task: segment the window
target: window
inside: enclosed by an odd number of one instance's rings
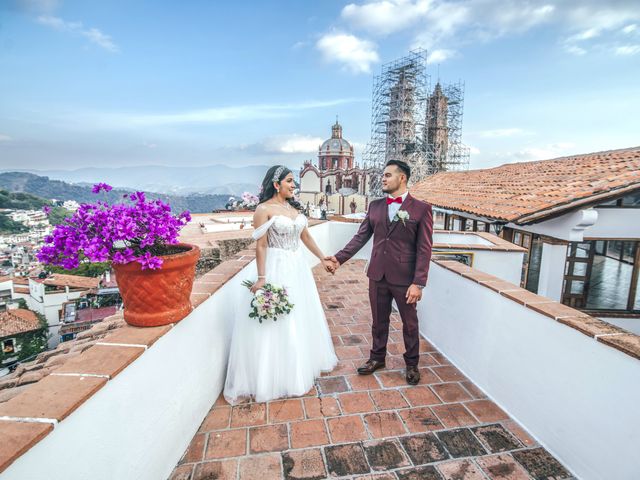
[[[529,263],[527,279],[525,288],[534,293],[538,293],[540,271],[541,259],[542,258],[543,242],[538,235],[533,235],[529,255]]]
[[[635,297],[633,304],[633,307],[632,307],[634,311],[640,311],[640,274],[639,276],[637,272],[636,274],[635,293],[634,297]],[[640,266],[636,265],[636,269],[640,271]]]
[[[640,190],[633,192],[628,194],[622,197],[604,202],[595,208],[640,208]]]
[[[575,308],[585,308],[589,282],[590,270],[594,253],[593,242],[573,242],[568,245],[563,286],[562,303]]]
[[[4,354],[10,354],[14,353],[15,350],[14,339],[7,339],[2,342],[2,349]]]
[[[589,310],[611,312],[640,313],[640,299],[638,294],[640,270],[640,242],[624,240],[598,240],[579,243],[571,243],[565,269],[565,286],[563,298],[563,303],[578,308]]]
[[[637,192],[633,193],[632,193],[626,196],[621,199],[621,206],[626,207],[631,207],[640,208],[640,191]]]
[[[540,263],[542,255],[542,242],[539,236],[531,233],[513,230],[512,244],[513,243],[526,249],[523,259],[523,265],[521,275],[521,286],[537,294],[539,278]],[[535,249],[531,247],[535,244]]]

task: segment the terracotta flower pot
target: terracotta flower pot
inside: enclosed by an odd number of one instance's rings
[[[142,270],[140,264],[136,262],[132,262],[125,264],[112,264],[116,274],[116,279],[124,305],[124,320],[131,325],[141,327],[148,327],[164,325],[177,322],[184,318],[192,309],[190,299],[191,292],[195,275],[195,267],[200,255],[200,250],[197,246],[188,244],[176,244],[172,246],[185,249],[181,252],[162,256],[163,263],[161,268],[156,270]]]

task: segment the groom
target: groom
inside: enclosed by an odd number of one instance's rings
[[[397,160],[390,160],[385,167],[382,180],[382,190],[388,197],[371,202],[367,214],[355,236],[342,250],[327,259],[331,260],[336,268],[347,261],[361,249],[373,235],[373,246],[367,272],[369,279],[369,294],[373,318],[372,329],[373,343],[369,360],[357,370],[360,375],[368,375],[385,366],[385,360],[392,302],[395,298],[402,321],[405,348],[406,380],[408,384],[415,385],[421,380],[418,368],[419,354],[419,333],[417,313],[417,302],[422,298],[422,290],[426,284],[432,248],[433,219],[431,206],[412,197],[408,192],[407,185],[411,172],[407,163]]]

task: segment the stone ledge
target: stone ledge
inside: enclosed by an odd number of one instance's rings
[[[606,344],[640,360],[640,336],[626,332],[615,335],[608,335],[598,336],[597,340],[602,343]]]
[[[606,345],[617,349],[636,359],[640,359],[640,336],[634,334],[560,303],[534,293],[496,277],[474,269],[456,261],[432,259],[432,261],[444,268],[475,282],[496,292],[503,296],[528,308],[574,329]]]
[[[77,357],[67,362],[55,371],[53,375],[69,374],[99,376],[103,376],[109,379],[113,379],[116,376],[137,358],[144,353],[145,348],[134,346],[95,345]]]
[[[26,420],[31,419],[47,419],[53,423],[61,421],[75,410],[98,390],[107,383],[107,379],[103,377],[77,376],[64,376],[48,375],[21,394],[0,405],[0,417],[22,418]],[[0,429],[4,425],[0,423]]]
[[[144,328],[127,325],[118,329],[118,330],[102,339],[98,344],[144,345],[148,348],[172,328],[173,324],[157,327],[146,327]]]
[[[0,473],[4,470],[16,459],[23,454],[53,430],[53,425],[49,423],[29,423],[13,421],[2,421],[2,442],[0,442]]]

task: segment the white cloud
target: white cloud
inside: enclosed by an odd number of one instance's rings
[[[87,38],[92,42],[111,52],[117,52],[118,48],[112,40],[110,36],[103,33],[99,30],[95,28],[91,28],[87,30],[80,33]]]
[[[637,31],[637,24],[640,19],[640,2],[636,0],[620,0],[605,2],[598,0],[402,0],[375,0],[359,3],[351,3],[342,9],[341,18],[350,28],[363,30],[374,36],[383,36],[400,32],[408,33],[414,36],[413,47],[419,46],[431,50],[440,50],[445,43],[450,49],[480,41],[489,41],[503,36],[519,34],[540,26],[555,26],[560,32],[562,46],[569,54],[584,55],[589,50],[584,44],[597,42],[610,42],[610,36],[622,33],[629,34]]]
[[[268,138],[262,142],[263,150],[269,153],[285,153],[289,154],[294,153],[317,153],[319,147],[322,143],[323,139],[319,137],[315,137],[304,135],[292,134],[294,135],[282,135]]]
[[[634,55],[640,53],[640,44],[637,44],[633,45],[626,45],[620,46],[615,48],[614,53],[619,56],[627,56]]]
[[[581,3],[567,2],[566,7],[563,11],[565,28],[577,32],[564,39],[563,44],[564,50],[571,54],[584,55],[587,51],[587,44],[590,49],[613,50],[617,55],[626,53],[618,53],[616,48],[611,46],[616,35],[623,34],[632,34],[636,29],[635,21],[640,20],[640,3],[629,0],[620,0],[614,4],[609,2],[600,2],[593,0],[588,0]]]
[[[562,156],[567,155],[575,148],[575,144],[568,142],[561,142],[557,143],[540,146],[527,147],[515,152],[507,154],[507,156],[516,158],[520,161],[525,161],[546,160]]]
[[[322,36],[316,44],[317,49],[321,52],[325,61],[341,63],[344,69],[356,74],[361,73],[370,73],[372,64],[379,61],[379,57],[375,46],[372,42],[360,39],[354,35],[339,33],[329,33]]]
[[[72,112],[66,117],[68,121],[78,124],[110,128],[126,128],[153,127],[165,125],[194,124],[209,124],[290,117],[301,111],[331,107],[351,103],[366,101],[366,99],[346,98],[341,99],[282,104],[261,104],[230,106],[177,112],[150,114],[130,113]]]
[[[504,128],[502,129],[498,129],[486,130],[478,132],[478,136],[485,138],[491,138],[510,137],[520,135],[525,135],[530,133],[520,128]]]
[[[9,136],[4,134],[0,134],[0,142],[7,142],[12,140],[13,139]]]
[[[578,33],[571,36],[566,40],[569,42],[577,42],[587,40],[598,37],[602,31],[596,28],[591,28]]]
[[[409,0],[383,0],[364,4],[362,5],[350,4],[344,7],[341,13],[341,18],[356,27],[369,31],[376,34],[385,35],[402,30],[419,22],[429,9],[430,1],[426,0],[411,1]]]
[[[118,47],[113,41],[110,36],[105,34],[98,29],[94,28],[86,29],[81,22],[69,22],[57,17],[49,15],[42,15],[37,18],[38,23],[49,27],[59,31],[66,32],[83,36],[91,42],[110,52],[114,53],[118,51]]]
[[[581,47],[580,47],[573,45],[564,45],[564,50],[568,53],[579,56],[585,55],[587,52],[587,50]]]
[[[427,58],[427,64],[441,63],[450,58],[454,57],[458,53],[454,50],[444,49],[437,49],[429,52]]]

